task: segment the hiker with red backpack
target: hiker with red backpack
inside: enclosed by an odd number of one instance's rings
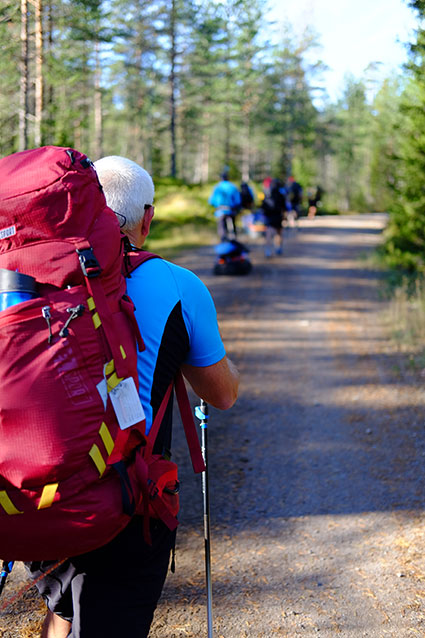
[[[170,465],[170,481],[163,488],[163,496],[170,505],[171,514],[176,515],[178,507],[178,482],[171,467],[172,389],[175,378],[177,387],[176,395],[180,405],[183,380],[179,375],[180,369],[197,394],[215,407],[227,410],[236,400],[238,385],[238,371],[227,357],[219,334],[214,304],[204,284],[191,272],[141,250],[148,233],[154,213],[153,201],[154,191],[152,179],[146,171],[128,159],[114,156],[101,159],[94,164],[108,205],[114,211],[126,237],[123,267],[127,280],[127,293],[135,305],[135,316],[144,341],[145,349],[137,353],[137,364],[140,400],[145,416],[146,449],[152,446],[153,458]],[[142,497],[142,509],[132,516],[125,528],[110,541],[96,549],[67,559],[38,582],[37,586],[49,608],[42,634],[43,638],[82,638],[127,636],[133,638],[147,638],[153,615],[167,574],[170,557],[175,541],[175,523],[164,505],[157,511],[156,487],[150,495],[151,515],[147,520]],[[38,561],[29,567],[33,577],[38,578],[52,567],[52,561]],[[150,539],[146,540],[146,523],[148,519]],[[189,409],[182,399],[183,410]],[[155,429],[154,441],[150,438]]]

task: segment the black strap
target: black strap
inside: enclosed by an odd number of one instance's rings
[[[120,461],[113,464],[114,468],[118,474],[120,479],[123,507],[124,513],[131,517],[135,514],[135,501],[130,479],[128,475],[127,469],[124,461]]]

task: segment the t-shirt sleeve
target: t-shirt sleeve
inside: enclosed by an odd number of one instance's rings
[[[185,363],[199,367],[204,367],[215,364],[223,358],[226,353],[219,331],[216,310],[210,292],[200,279],[190,271],[185,271],[184,281],[183,285],[184,289],[182,296],[183,302],[183,315],[188,330],[190,347]]]

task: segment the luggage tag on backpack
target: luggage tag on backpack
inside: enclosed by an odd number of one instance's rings
[[[144,420],[145,420],[145,414],[135,384],[134,379],[130,377],[123,380],[108,393],[111,400],[120,428],[123,430]]]

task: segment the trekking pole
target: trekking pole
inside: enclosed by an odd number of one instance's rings
[[[4,560],[2,566],[2,568],[0,574],[0,596],[3,590],[8,576],[12,570],[14,563],[14,561],[8,561]]]
[[[202,474],[203,508],[204,524],[205,561],[206,576],[207,598],[207,611],[208,633],[208,638],[213,638],[212,615],[212,591],[211,568],[210,533],[210,511],[209,492],[208,469],[207,433],[208,423],[208,404],[201,398],[201,405],[195,408],[195,415],[200,420],[201,434],[201,448],[205,466],[205,470]]]

